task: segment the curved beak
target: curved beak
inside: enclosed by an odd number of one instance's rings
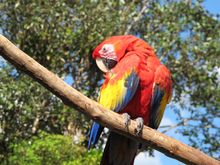
[[[100,70],[106,73],[107,72],[113,68],[117,63],[117,61],[111,59],[103,58],[97,58],[96,61],[96,63]]]
[[[109,70],[104,64],[102,59],[101,58],[97,58],[96,61],[96,63],[98,67],[101,71],[105,72],[105,73],[109,71]]]

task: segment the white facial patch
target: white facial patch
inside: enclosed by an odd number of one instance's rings
[[[115,47],[111,44],[104,44],[102,48],[99,52],[100,56],[104,58],[115,60],[117,60],[117,58],[114,48]]]

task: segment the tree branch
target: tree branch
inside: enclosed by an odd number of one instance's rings
[[[147,8],[149,2],[147,2],[147,0],[143,1],[143,6],[138,15],[137,14],[137,18],[136,16],[133,21],[129,24],[124,34],[127,35],[125,34],[129,34],[131,29],[136,22],[139,21]]]
[[[179,123],[171,125],[165,125],[158,127],[162,129],[167,128],[161,132],[164,133],[165,133],[179,126],[186,126],[188,121],[192,120],[192,118],[186,118],[182,120],[179,122]]]
[[[58,97],[67,105],[85,114],[95,120],[99,122],[104,126],[108,127],[112,130],[146,144],[159,151],[162,152],[168,156],[176,159],[187,164],[215,165],[220,165],[220,162],[206,155],[202,152],[194,148],[188,146],[180,142],[161,133],[146,126],[145,125],[141,136],[137,136],[135,133],[136,123],[135,121],[131,121],[128,130],[124,125],[124,121],[121,115],[109,110],[107,110],[100,105],[96,102],[90,99],[68,85],[61,79],[51,72],[42,66],[33,59],[19,49],[8,40],[4,36],[0,35],[0,54],[7,60],[19,69],[23,71],[37,81],[46,88]]]

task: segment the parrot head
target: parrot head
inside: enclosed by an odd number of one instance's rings
[[[107,72],[116,66],[118,62],[122,59],[125,54],[129,44],[130,43],[135,39],[133,38],[137,39],[136,37],[129,35],[125,36],[114,36],[107,39],[98,45],[93,52],[92,56],[96,61],[96,63],[100,70],[104,72]]]

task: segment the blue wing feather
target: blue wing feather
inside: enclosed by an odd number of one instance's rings
[[[164,91],[161,89],[160,89],[159,85],[155,84],[154,89],[151,105],[151,112],[149,126],[154,129],[157,129],[159,125],[157,121],[158,121],[157,118],[160,112],[159,113],[160,108],[159,108],[161,104],[162,100],[164,96]]]
[[[126,93],[122,101],[122,103],[117,106],[114,110],[116,112],[120,112],[120,109],[121,111],[124,107],[125,109],[125,107],[133,97],[136,92],[139,82],[139,78],[136,72],[134,71],[133,70],[127,78],[126,78],[124,86],[127,88],[126,91]]]
[[[104,128],[104,127],[99,124],[100,123],[95,122],[94,121],[91,129],[90,136],[88,144],[88,148],[89,150],[91,146],[94,146],[97,142]]]

